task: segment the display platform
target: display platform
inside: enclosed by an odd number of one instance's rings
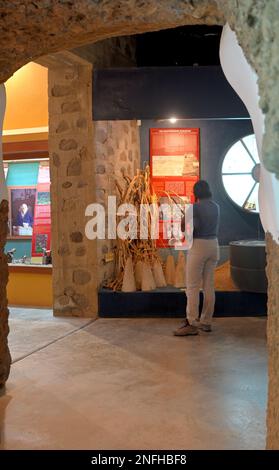
[[[99,314],[100,318],[118,318],[141,317],[146,318],[150,317],[181,318],[185,317],[186,303],[186,296],[184,290],[172,287],[158,288],[153,291],[144,292],[140,291],[131,293],[117,292],[107,289],[100,289],[98,294]],[[236,317],[265,316],[267,311],[267,294],[235,291],[216,291],[215,317]],[[201,295],[201,306],[202,304],[202,293]]]

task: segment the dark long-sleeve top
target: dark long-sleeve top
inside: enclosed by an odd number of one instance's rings
[[[202,239],[212,239],[217,238],[219,229],[220,213],[220,209],[218,204],[211,199],[205,199],[193,204],[193,238]],[[182,218],[181,228],[184,233],[185,230],[185,218]]]

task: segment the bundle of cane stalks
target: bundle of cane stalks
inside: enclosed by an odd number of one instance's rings
[[[117,237],[117,243],[115,269],[114,279],[106,283],[106,287],[115,290],[121,290],[125,292],[130,292],[138,290],[151,290],[159,287],[166,286],[166,282],[161,263],[156,247],[156,240],[151,238],[152,226],[151,207],[155,207],[157,203],[157,199],[155,195],[151,193],[150,178],[150,169],[148,165],[144,170],[137,170],[136,175],[132,178],[124,174],[121,183],[116,179],[116,186],[119,196],[118,198],[119,206],[123,204],[133,204],[135,212],[136,228],[137,237],[124,239]],[[140,210],[142,204],[146,205],[146,215],[144,219],[145,240],[140,237],[140,228],[143,221]]]

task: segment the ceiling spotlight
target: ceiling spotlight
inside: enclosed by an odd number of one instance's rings
[[[177,118],[173,117],[172,116],[169,120],[171,124],[172,123],[173,124],[177,122]]]

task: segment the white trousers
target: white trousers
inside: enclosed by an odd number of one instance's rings
[[[216,266],[219,259],[219,247],[217,239],[194,239],[192,248],[189,251],[187,256],[186,271],[186,284],[187,306],[186,312],[187,318],[191,325],[194,321],[199,318],[199,297],[200,289],[202,286],[203,292],[203,306],[200,321],[205,324],[210,325],[213,317],[215,302],[214,275]]]

